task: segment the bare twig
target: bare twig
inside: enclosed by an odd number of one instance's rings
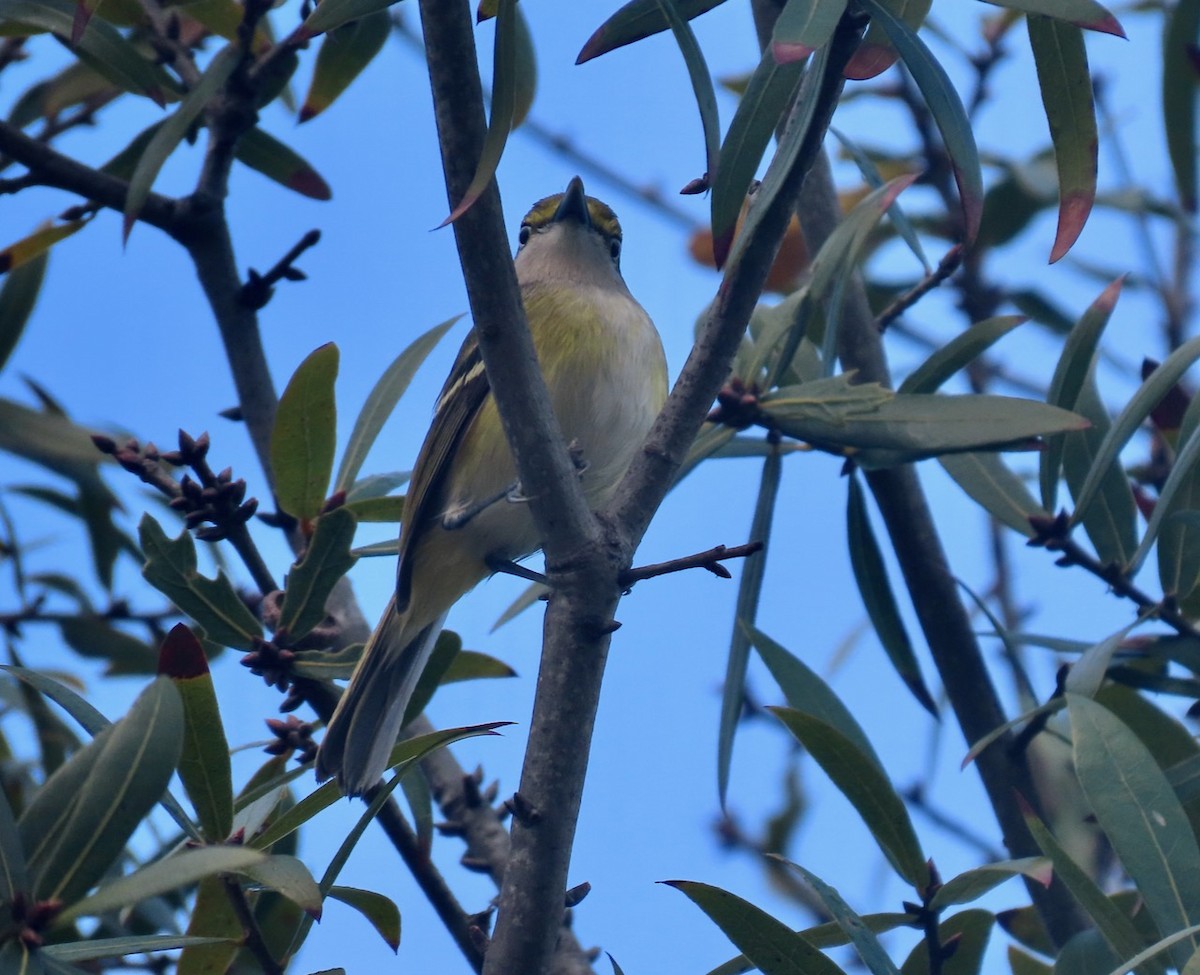
[[[297,281],[304,280],[305,275],[294,266],[294,262],[308,249],[314,246],[319,242],[321,235],[319,230],[309,230],[266,274],[261,275],[252,268],[248,271],[248,279],[241,291],[241,301],[255,309],[260,309],[266,305],[272,295],[275,284],[282,280]]]
[[[898,297],[876,317],[875,324],[878,331],[883,332],[894,321],[915,305],[924,295],[936,288],[956,271],[962,262],[963,250],[962,245],[954,245],[945,254],[936,268],[908,291]]]
[[[622,585],[627,588],[640,581],[671,573],[694,568],[702,568],[722,578],[731,578],[730,572],[720,563],[726,560],[747,557],[762,550],[763,542],[753,541],[748,543],[732,547],[719,545],[703,552],[663,562],[634,567],[621,574],[619,578]]]
[[[227,897],[236,917],[244,932],[246,948],[253,954],[261,971],[266,975],[283,975],[284,969],[274,957],[266,943],[261,930],[238,879],[234,876],[225,874],[220,877]]]

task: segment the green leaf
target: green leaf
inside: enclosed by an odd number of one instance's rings
[[[293,669],[295,675],[322,680],[349,679],[356,665],[361,657],[364,645],[360,643],[347,645],[335,651],[325,650],[299,651],[295,653]]]
[[[1079,866],[1048,829],[1026,804],[1022,810],[1027,825],[1035,841],[1052,863],[1055,876],[1065,885],[1118,957],[1127,959],[1140,951],[1144,943],[1131,921],[1103,891],[1086,871]],[[1153,965],[1142,970],[1142,975],[1161,972],[1161,965]]]
[[[350,551],[357,523],[353,514],[343,506],[318,516],[307,548],[302,558],[288,574],[278,627],[286,630],[291,640],[299,640],[326,618],[326,602],[335,585],[357,561]]]
[[[712,181],[711,224],[714,241],[731,240],[747,193],[764,153],[799,85],[803,72],[803,64],[797,61],[779,64],[768,49],[763,55],[741,98],[722,145]]]
[[[343,25],[369,16],[379,11],[384,11],[399,0],[323,0],[301,25],[297,32],[301,38],[308,38],[334,30]]]
[[[214,940],[208,944],[196,944],[185,948],[179,957],[175,975],[221,975],[228,971],[239,950],[239,943],[245,939],[244,929],[231,903],[223,879],[218,876],[210,876],[199,880],[187,929],[187,936]]]
[[[1150,752],[1110,710],[1087,698],[1068,694],[1076,770],[1085,795],[1099,823],[1139,891],[1159,930],[1170,933],[1200,921],[1200,849],[1181,804]],[[1170,955],[1176,965],[1182,966],[1196,949],[1195,938],[1175,946]]]
[[[1172,513],[1188,514],[1190,512],[1180,512],[1176,499],[1192,494],[1196,481],[1197,464],[1200,460],[1200,424],[1192,430],[1186,440],[1180,444],[1169,475],[1159,491],[1153,512],[1149,519],[1145,533],[1129,564],[1128,573],[1131,578],[1136,575],[1163,527],[1164,519]],[[1194,585],[1195,575],[1188,580]]]
[[[331,200],[332,192],[328,184],[309,162],[289,147],[258,127],[244,134],[238,143],[235,156],[239,161],[283,186],[308,198],[323,201]]]
[[[1071,666],[1064,685],[1066,692],[1088,698],[1094,698],[1099,691],[1107,675],[1108,668],[1113,655],[1120,647],[1133,629],[1145,621],[1139,618],[1088,648],[1075,664]]]
[[[896,390],[900,393],[934,393],[951,377],[975,360],[998,340],[1029,319],[1022,315],[1009,315],[990,318],[974,324],[932,353],[929,358],[908,375]]]
[[[493,55],[492,91],[488,126],[474,175],[462,198],[440,226],[445,226],[453,222],[470,208],[491,183],[515,123],[519,90],[527,86],[520,77],[522,70],[527,70],[529,65],[521,61],[518,41],[516,0],[499,0],[497,11]]]
[[[177,91],[177,86],[163,70],[142,55],[135,46],[110,24],[97,19],[84,34],[74,52],[91,67],[124,90],[147,96],[160,106],[165,105],[165,93]],[[76,5],[72,0],[0,0],[0,21],[23,24],[35,31],[51,32],[64,38],[70,37],[73,31]]]
[[[980,506],[999,521],[1028,538],[1034,535],[1029,519],[1033,515],[1046,514],[1026,487],[1024,481],[1013,472],[999,455],[992,453],[965,452],[938,457],[938,461],[949,476]]]
[[[211,674],[200,642],[184,623],[175,625],[164,640],[159,653],[159,673],[170,678],[179,692],[183,706],[184,726],[183,747],[179,765],[179,774],[205,836],[211,842],[221,842],[231,835],[233,816],[232,777],[229,750]]]
[[[1167,9],[1163,45],[1162,98],[1163,129],[1167,142],[1168,153],[1181,203],[1186,210],[1194,213],[1197,205],[1197,158],[1196,135],[1197,101],[1196,67],[1192,55],[1200,37],[1200,2],[1196,0],[1181,0]]]
[[[105,676],[124,675],[146,675],[154,673],[157,655],[148,644],[116,628],[101,617],[86,616],[65,617],[60,621],[59,627],[64,640],[71,648],[84,657],[107,660]]]
[[[686,65],[701,119],[705,145],[705,173],[717,173],[721,142],[718,109],[711,76],[699,45],[685,17],[681,15],[675,0],[658,0],[663,13],[667,19]]]
[[[799,873],[822,901],[837,925],[842,929],[871,975],[900,975],[875,935],[864,922],[862,917],[847,904],[837,890],[803,867],[790,861],[782,860],[792,869]]]
[[[34,257],[9,273],[0,288],[0,369],[1,371],[15,348],[34,309],[41,289],[49,255],[43,253]]]
[[[940,133],[950,159],[958,187],[963,214],[964,242],[970,245],[975,239],[979,230],[983,198],[982,174],[971,123],[946,72],[913,30],[877,0],[862,0],[874,23],[879,23],[904,62],[921,92]]]
[[[718,796],[723,807],[727,792],[735,734],[743,711],[745,694],[744,685],[749,655],[750,641],[745,628],[755,624],[765,569],[767,550],[782,472],[782,456],[776,451],[767,456],[764,464],[749,538],[762,543],[762,549],[743,560],[724,682],[718,729]]]
[[[847,513],[847,537],[851,562],[856,582],[872,625],[893,667],[915,698],[934,718],[938,717],[937,707],[924,682],[909,636],[901,618],[880,548],[870,522],[858,477],[852,474],[849,478]]]
[[[938,926],[938,941],[944,945],[952,941],[956,944],[954,953],[943,962],[941,969],[942,975],[977,975],[981,970],[983,957],[995,918],[991,912],[978,909],[970,909],[944,919]],[[931,971],[927,942],[923,938],[913,949],[901,969],[902,975],[924,975]]]
[[[790,708],[818,718],[837,730],[849,740],[861,754],[870,759],[883,771],[883,766],[865,733],[850,711],[827,683],[798,657],[790,653],[781,645],[756,628],[747,627],[751,639],[761,658],[782,691]]]
[[[239,872],[263,886],[279,893],[296,904],[318,921],[322,913],[322,898],[320,890],[308,869],[301,861],[292,856],[282,855],[273,855],[240,868]]]
[[[131,835],[164,793],[180,757],[183,733],[183,713],[179,695],[168,679],[159,677],[140,694],[126,716],[102,731],[44,784],[24,811],[19,823],[32,881],[31,895],[39,900],[55,898],[71,905],[96,883],[116,863]]]
[[[1125,279],[1121,277],[1111,283],[1092,303],[1069,333],[1056,366],[1047,395],[1047,402],[1072,411],[1080,399],[1094,366],[1100,338],[1120,295]],[[1043,508],[1049,512],[1055,511],[1057,503],[1057,484],[1065,447],[1065,437],[1047,438],[1046,450],[1042,453],[1039,475]]]
[[[262,853],[247,847],[225,846],[212,846],[198,849],[186,850],[155,862],[101,886],[95,893],[73,904],[55,918],[54,925],[58,929],[79,918],[104,914],[197,882],[207,876],[225,872],[243,872],[268,858]]]
[[[433,816],[433,800],[429,784],[424,774],[419,770],[417,774],[405,775],[402,779],[400,785],[411,813],[415,828],[417,845],[424,855],[428,855],[432,847],[434,825]]]
[[[168,934],[89,939],[84,941],[45,945],[39,951],[59,961],[69,963],[82,962],[196,946],[231,943],[231,939]]]
[[[0,970],[9,975],[42,975],[44,970],[39,953],[35,953],[22,942],[14,938],[0,942]]]
[[[1055,152],[1059,189],[1059,210],[1057,234],[1050,256],[1051,264],[1062,258],[1075,243],[1087,220],[1095,200],[1098,158],[1098,135],[1090,74],[1082,30],[1078,27],[1050,17],[1031,14],[1027,22],[1043,102]]]
[[[81,485],[90,484],[104,490],[97,472],[97,466],[101,457],[91,439],[90,433],[60,414],[44,410],[34,410],[8,399],[0,398],[0,449],[16,455],[64,476]]]
[[[1200,336],[1186,342],[1169,355],[1165,361],[1149,375],[1117,418],[1097,449],[1095,458],[1086,480],[1076,498],[1076,509],[1072,516],[1072,523],[1078,523],[1094,499],[1110,467],[1153,409],[1176,384],[1187,370],[1200,356]]]
[[[124,207],[123,236],[127,239],[162,167],[228,80],[241,60],[243,52],[240,44],[230,43],[213,58],[199,80],[174,111],[153,134],[141,155],[130,179]]]
[[[1160,535],[1158,542],[1158,567],[1160,583],[1164,594],[1183,599],[1192,594],[1200,582],[1200,510],[1175,511],[1159,525]],[[1158,512],[1159,502],[1155,509],[1155,516]]]
[[[549,593],[549,588],[540,583],[535,582],[528,585],[517,598],[513,600],[492,625],[489,632],[494,632],[536,603]]]
[[[390,495],[385,497],[368,498],[346,503],[344,507],[352,514],[358,523],[398,523],[402,521],[406,498],[401,495]]]
[[[339,353],[336,344],[327,343],[314,351],[299,365],[281,396],[271,439],[270,454],[276,496],[282,509],[303,522],[313,521],[320,512],[328,492],[333,463],[336,438],[336,408],[334,386],[338,371]]]
[[[328,108],[374,58],[382,48],[391,30],[391,19],[388,11],[382,8],[327,32],[321,44],[309,88],[299,115],[299,122],[306,122]]]
[[[441,683],[446,684],[483,679],[507,678],[516,676],[517,672],[505,662],[483,653],[469,650],[461,650],[456,654],[443,674]]]
[[[454,631],[442,630],[437,637],[434,648],[418,681],[406,709],[402,727],[407,725],[425,710],[437,689],[442,683],[445,674],[462,649],[462,638]]]
[[[16,893],[28,890],[26,862],[16,821],[6,795],[0,790],[0,902],[11,904]]]
[[[1115,35],[1124,38],[1125,34],[1118,20],[1103,6],[1096,0],[983,0],[1007,8],[1031,14],[1039,14],[1058,19],[1082,28]]]
[[[768,708],[804,746],[863,819],[889,862],[900,876],[919,891],[929,882],[928,865],[903,803],[875,758],[864,754],[845,734],[820,718],[787,708]]]
[[[1054,872],[1049,856],[1021,858],[993,863],[969,870],[950,879],[935,893],[930,905],[932,909],[943,909],[949,906],[971,902],[1013,877],[1024,876],[1034,880],[1048,888]]]
[[[335,885],[328,890],[328,896],[353,908],[366,918],[394,952],[398,951],[401,933],[401,915],[394,902],[385,896],[374,891]]]
[[[177,539],[169,540],[156,520],[148,514],[144,514],[139,524],[139,540],[147,561],[141,572],[146,581],[170,598],[173,603],[203,626],[207,637],[214,642],[246,651],[252,649],[254,639],[261,635],[261,625],[246,606],[224,574],[220,572],[214,580],[198,574],[194,542],[185,529]]]
[[[691,881],[663,881],[667,885],[681,891],[708,916],[763,975],[841,975],[841,969],[802,936],[757,907],[729,892],[709,885]]]
[[[776,19],[768,50],[779,63],[802,60],[829,41],[846,7],[846,0],[788,0]]]
[[[898,52],[888,39],[886,31],[872,20],[858,48],[844,70],[845,78],[852,80],[868,80],[877,76],[894,64],[899,57]],[[922,26],[933,0],[884,0],[886,6],[914,32]]]
[[[832,921],[798,931],[814,948],[823,949],[843,946],[849,942],[845,933],[837,923]],[[902,927],[912,927],[915,916],[901,913],[879,913],[864,915],[860,918],[866,927],[876,935]],[[731,959],[711,971],[708,975],[741,975],[752,970],[754,966],[742,955]]]
[[[638,40],[669,29],[670,25],[667,15],[658,0],[632,0],[622,6],[597,29],[585,44],[576,59],[577,65]],[[690,20],[719,5],[725,0],[675,0],[676,9],[683,18]]]
[[[430,329],[413,341],[390,364],[374,385],[356,419],[334,482],[334,490],[351,492],[357,488],[355,481],[369,452],[383,427],[416,373],[429,354],[449,330],[463,316],[455,315]],[[385,494],[398,484],[386,487]]]

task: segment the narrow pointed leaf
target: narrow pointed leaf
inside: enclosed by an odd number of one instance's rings
[[[1087,698],[1068,695],[1076,770],[1087,801],[1137,888],[1160,931],[1172,932],[1200,922],[1200,850],[1183,808],[1150,751],[1110,710]],[[1196,949],[1195,937],[1172,948],[1171,957],[1181,967]]]
[[[322,898],[320,890],[308,869],[301,861],[292,856],[276,854],[262,859],[240,868],[240,872],[264,887],[276,891],[303,909],[306,913],[319,920],[322,913]]]
[[[503,661],[484,653],[468,650],[459,650],[442,676],[441,684],[448,684],[483,679],[498,679],[517,676],[517,671]]]
[[[0,792],[0,902],[12,904],[15,893],[28,891],[28,882],[25,857],[17,824],[6,796]]]
[[[711,223],[714,242],[732,239],[737,219],[758,166],[799,85],[804,66],[799,61],[780,65],[767,49],[763,55],[743,94],[722,145],[712,184]]]
[[[298,367],[281,396],[271,439],[270,455],[276,496],[282,509],[303,522],[312,522],[320,512],[329,489],[336,441],[336,410],[334,386],[338,371],[339,353],[336,345],[328,343],[313,351]]]
[[[824,949],[843,946],[848,943],[848,938],[839,925],[831,921],[796,932],[815,948]],[[902,927],[910,927],[914,921],[913,915],[889,912],[863,915],[861,919],[866,927],[875,934],[880,934]],[[731,959],[710,971],[707,975],[740,975],[752,971],[754,967],[745,956],[742,955]]]
[[[1081,28],[1110,34],[1124,38],[1125,33],[1117,18],[1096,0],[983,0],[1010,9],[1017,10],[1030,14],[1040,14],[1067,22]]]
[[[846,0],[788,0],[776,19],[769,50],[778,63],[802,60],[829,41],[846,7]]]
[[[663,881],[667,885],[679,890],[704,911],[762,975],[841,975],[841,969],[799,934],[754,905],[727,891],[709,885],[691,881]]]
[[[1100,338],[1120,295],[1125,279],[1121,277],[1111,283],[1092,303],[1067,336],[1048,390],[1047,402],[1065,409],[1073,410],[1081,395],[1096,358]],[[1039,475],[1043,509],[1054,512],[1057,505],[1057,486],[1065,445],[1065,437],[1048,438],[1046,450],[1042,454]]]
[[[213,846],[184,851],[153,863],[101,886],[95,893],[73,904],[55,918],[55,927],[61,927],[79,918],[97,915],[126,907],[138,902],[197,882],[203,878],[217,873],[243,871],[266,860],[265,854],[247,847]]]
[[[990,318],[974,324],[931,354],[929,358],[908,375],[898,388],[899,393],[934,393],[950,378],[975,360],[1001,338],[1029,319],[1022,315],[1009,315]]]
[[[676,5],[676,0],[659,0],[659,4],[670,25],[678,46],[686,64],[701,120],[705,146],[705,173],[712,174],[717,173],[721,141],[717,102],[711,76],[699,45],[686,19],[680,13]]]
[[[324,201],[331,199],[332,191],[328,184],[309,162],[289,147],[258,127],[242,136],[235,153],[237,160],[285,187],[308,198]]]
[[[1079,659],[1072,665],[1065,682],[1065,692],[1093,699],[1098,693],[1107,675],[1108,668],[1113,655],[1126,639],[1131,631],[1144,620],[1138,619],[1088,648]]]
[[[387,368],[374,385],[356,419],[334,482],[334,491],[351,490],[366,458],[385,422],[392,414],[399,400],[410,384],[417,371],[445,334],[462,316],[456,315],[426,331],[405,348]]]
[[[750,644],[745,628],[755,624],[771,530],[782,471],[781,455],[776,451],[765,459],[749,538],[763,543],[763,549],[744,559],[735,611],[735,621],[727,660],[718,730],[717,776],[719,799],[723,806],[727,792],[735,736],[744,705],[744,687]]]
[[[945,975],[979,975],[982,969],[983,958],[995,919],[991,912],[978,909],[969,909],[948,917],[938,925],[938,941],[942,944],[955,943],[955,949],[952,955],[942,963],[941,972]],[[902,975],[924,975],[931,971],[928,942],[922,939],[912,951],[901,968]]]
[[[492,181],[515,122],[518,90],[523,85],[518,76],[523,67],[519,57],[517,37],[515,0],[500,0],[496,18],[493,60],[492,93],[488,126],[474,175],[461,200],[440,226],[445,226],[453,222],[470,208]]]
[[[1194,52],[1200,41],[1200,0],[1180,0],[1167,10],[1163,46],[1162,95],[1163,128],[1166,138],[1168,152],[1180,201],[1186,210],[1195,213],[1197,204],[1197,100],[1200,96]]]
[[[1032,515],[1047,514],[1030,493],[1023,480],[1015,474],[997,453],[965,452],[938,457],[938,461],[946,472],[971,498],[996,519],[1026,537],[1034,535],[1029,520]]]
[[[303,557],[288,574],[279,623],[280,629],[286,629],[291,639],[300,639],[326,618],[325,603],[334,586],[349,570],[357,560],[349,553],[357,523],[353,514],[343,507],[324,513],[317,518],[314,531]]]
[[[449,630],[444,630],[438,635],[433,651],[417,683],[407,707],[401,727],[406,725],[422,713],[426,708],[441,684],[443,676],[462,649],[462,640],[458,634]]]
[[[947,74],[913,30],[877,0],[863,0],[863,4],[870,14],[873,22],[879,22],[912,75],[934,119],[951,160],[963,210],[964,242],[969,244],[973,242],[979,230],[983,198],[983,186],[979,158],[970,121]]]
[[[670,24],[658,0],[632,0],[620,8],[597,29],[585,44],[576,59],[576,64],[580,64],[620,47],[669,29]],[[676,6],[681,16],[689,20],[719,5],[725,0],[676,0]]]
[[[127,239],[163,165],[184,139],[210,102],[224,86],[241,59],[242,52],[239,44],[231,43],[221,50],[209,64],[198,82],[179,104],[175,111],[153,134],[141,155],[130,179],[124,210],[123,235]]]
[[[1109,468],[1154,408],[1177,383],[1190,366],[1200,357],[1200,336],[1186,342],[1172,353],[1142,384],[1118,417],[1098,448],[1092,467],[1076,499],[1076,507],[1071,521],[1078,522],[1093,500]]]
[[[1181,444],[1170,472],[1158,495],[1154,511],[1149,520],[1143,538],[1130,562],[1129,573],[1131,577],[1137,573],[1162,529],[1164,518],[1178,508],[1175,503],[1178,495],[1191,491],[1196,473],[1196,466],[1200,459],[1200,426],[1197,426],[1185,442]]]
[[[159,673],[173,680],[183,704],[184,722],[183,749],[179,764],[179,774],[206,838],[211,842],[221,842],[231,834],[233,815],[232,777],[229,751],[211,674],[201,643],[184,623],[178,623],[164,640],[159,652]]]
[[[1170,595],[1180,599],[1185,599],[1192,594],[1200,583],[1200,511],[1194,510],[1175,511],[1159,525],[1158,552],[1158,569],[1160,582],[1164,595]],[[1156,505],[1155,514],[1159,511]]]
[[[369,498],[358,501],[346,502],[345,509],[350,512],[358,523],[390,523],[397,524],[402,521],[405,508],[405,497],[401,495],[390,495],[383,497]]]
[[[378,10],[327,32],[321,43],[308,91],[299,114],[299,122],[306,122],[328,108],[367,66],[381,50],[391,30],[390,13],[386,10]]]
[[[399,910],[394,902],[386,896],[370,890],[334,885],[328,890],[328,896],[353,908],[366,918],[394,952],[398,951],[401,933],[401,918]]]
[[[0,372],[15,348],[35,307],[41,288],[49,256],[43,253],[8,274],[0,286]]]
[[[847,511],[847,538],[852,567],[857,585],[873,627],[894,669],[917,701],[934,717],[938,717],[937,707],[925,684],[909,637],[898,609],[881,551],[868,516],[861,486],[856,475],[850,475]]]
[[[1054,873],[1050,857],[1043,856],[1022,858],[989,864],[969,870],[948,880],[938,890],[931,902],[931,907],[938,909],[971,902],[1013,877],[1022,876],[1032,879],[1048,887]]]
[[[433,814],[433,801],[430,786],[424,774],[419,769],[416,774],[407,775],[402,778],[400,785],[411,813],[418,847],[425,855],[429,855],[432,847],[434,825]]]
[[[517,598],[513,600],[492,625],[489,632],[494,632],[530,607],[534,605],[551,591],[542,583],[530,583]]]
[[[138,954],[215,944],[228,944],[231,939],[169,934],[90,939],[78,942],[46,945],[39,950],[60,962],[73,963],[120,957],[131,954]]]
[[[888,39],[886,31],[873,21],[869,26],[858,49],[848,63],[844,71],[845,77],[851,80],[868,80],[877,76],[892,66],[899,58],[899,54]],[[922,26],[933,0],[884,0],[886,6],[914,32]]]
[[[1083,229],[1095,201],[1098,159],[1098,135],[1090,74],[1082,31],[1079,27],[1046,16],[1030,15],[1027,22],[1043,102],[1055,152],[1059,189],[1059,211],[1057,235],[1050,255],[1053,264],[1068,252]]]
[[[808,751],[860,815],[888,860],[899,876],[917,889],[922,889],[928,882],[929,875],[927,863],[903,802],[875,761],[863,754],[851,740],[834,727],[818,718],[788,708],[769,708]]]
[[[217,643],[248,651],[252,649],[254,639],[262,635],[261,625],[247,607],[225,575],[221,573],[213,580],[198,574],[194,542],[186,530],[175,540],[168,539],[161,527],[149,514],[144,514],[139,525],[139,541],[146,558],[142,573],[147,582],[166,595],[185,613],[202,625],[208,638]]]

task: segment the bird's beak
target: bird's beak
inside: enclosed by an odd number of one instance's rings
[[[553,222],[572,221],[576,222],[587,228],[591,228],[591,222],[586,195],[582,181],[579,176],[575,176],[570,181],[553,217]]]

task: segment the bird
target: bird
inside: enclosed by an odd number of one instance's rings
[[[539,536],[524,498],[473,330],[466,338],[436,402],[433,418],[413,470],[401,523],[396,587],[387,608],[371,635],[329,722],[315,760],[318,779],[335,778],[345,796],[361,796],[373,789],[384,772],[418,681],[453,603],[502,565],[514,563],[541,548]],[[532,340],[556,418],[575,461],[586,502],[595,511],[612,496],[667,397],[667,366],[661,339],[651,319],[629,290],[620,271],[622,230],[610,206],[586,194],[582,180],[576,175],[564,191],[537,201],[521,222],[514,265]]]

